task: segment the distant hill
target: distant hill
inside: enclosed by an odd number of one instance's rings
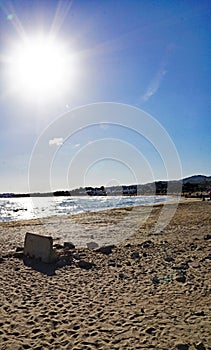
[[[211,176],[199,175],[195,175],[185,178],[182,180],[184,184],[187,183],[201,183],[209,181],[211,181]]]
[[[181,191],[184,193],[193,193],[207,191],[211,189],[211,176],[199,175],[194,175],[180,180],[162,181],[156,181],[152,183],[142,184],[137,185],[138,190],[138,194],[143,195],[158,194],[177,193]],[[106,188],[108,195],[122,195],[122,186],[114,186]]]
[[[196,193],[208,192],[211,188],[211,176],[199,175],[194,175],[180,180],[160,181],[156,181],[151,183],[141,184],[137,184],[137,193],[140,195],[147,195],[162,194],[173,193],[173,194],[182,192],[185,196],[185,193]],[[0,198],[37,197],[61,196],[83,196],[87,195],[86,188],[81,187],[71,190],[65,190],[57,191],[50,193],[0,193]],[[122,185],[115,186],[111,186],[106,188],[107,195],[122,195]]]

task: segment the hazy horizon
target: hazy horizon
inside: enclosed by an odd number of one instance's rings
[[[96,185],[95,184],[91,185],[88,184],[86,187],[91,187],[95,188],[103,186],[105,187],[105,189],[112,187],[117,187],[133,185],[143,186],[146,185],[156,182],[166,182],[170,181],[174,182],[181,181],[190,177],[201,176],[211,177],[211,175],[201,174],[192,174],[192,175],[185,177],[186,178],[168,180],[164,179],[158,179],[153,182],[137,183],[132,183],[112,184],[108,186],[104,186],[104,184],[103,183]],[[56,192],[71,191],[82,189],[85,189],[85,187],[79,186],[81,187],[73,188],[58,188],[52,189],[51,193],[52,192]],[[11,193],[17,194],[36,193],[49,193],[44,191],[25,192],[17,191],[11,192],[1,191],[0,194],[4,194]]]

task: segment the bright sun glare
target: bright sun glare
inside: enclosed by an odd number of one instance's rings
[[[28,39],[16,46],[12,54],[11,66],[11,70],[10,72],[13,86],[25,97],[37,99],[46,100],[56,97],[57,94],[62,94],[66,89],[70,80],[72,85],[76,67],[73,61],[67,52],[64,45],[54,40],[43,37],[38,37],[29,39]]]

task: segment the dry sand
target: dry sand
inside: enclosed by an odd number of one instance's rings
[[[15,257],[10,252],[15,250],[17,246],[23,246],[24,236],[27,231],[40,233],[48,227],[48,231],[58,242],[69,237],[62,235],[62,221],[68,223],[70,229],[76,225],[92,238],[103,230],[115,227],[117,233],[124,228],[128,230],[129,226],[120,224],[130,209],[121,209],[95,213],[82,214],[64,218],[49,218],[44,221],[35,220],[0,224],[0,252],[3,257],[0,261],[0,349],[82,349],[151,349],[206,350],[211,349],[210,288],[210,269],[211,201],[187,201],[180,204],[172,220],[163,231],[156,233],[153,229],[163,206],[155,206],[149,213],[149,207],[136,207],[134,219],[135,228],[127,235],[127,239],[115,246],[111,253],[107,255],[85,248],[72,249],[69,253],[72,259],[69,265],[43,272],[24,264],[23,260]],[[81,260],[95,264],[88,270],[78,266]],[[149,215],[147,220],[142,219]]]

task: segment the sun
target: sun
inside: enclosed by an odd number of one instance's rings
[[[62,94],[67,89],[69,84],[73,84],[76,72],[76,63],[73,58],[74,55],[69,54],[63,42],[43,36],[29,38],[15,45],[11,54],[9,77],[10,75],[10,84],[12,84],[16,91],[25,97],[37,100],[48,100]]]

